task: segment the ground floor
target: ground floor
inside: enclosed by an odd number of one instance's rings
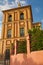
[[[6,39],[1,39],[0,42],[0,57],[3,56],[2,58],[5,59],[3,60],[7,62],[5,63],[4,61],[4,64],[8,63],[6,64],[9,64],[10,60],[10,56],[12,55],[16,55],[20,53],[24,53],[29,54],[30,52],[30,41],[29,36],[25,36],[27,37],[16,38]]]

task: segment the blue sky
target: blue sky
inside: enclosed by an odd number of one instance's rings
[[[17,3],[20,1],[21,5],[23,4],[23,6],[26,5],[31,5],[32,7],[33,20],[33,22],[41,22],[42,24],[42,29],[43,27],[43,0],[4,0],[0,0],[0,33],[2,29],[1,30],[2,26],[1,28],[2,25],[1,25],[3,17],[2,9],[3,10],[9,9],[17,7]]]

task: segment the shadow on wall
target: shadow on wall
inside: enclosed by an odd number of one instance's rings
[[[43,64],[39,64],[35,63],[31,57],[27,58],[27,55],[23,55],[23,60],[21,64],[20,61],[22,60],[18,61],[16,57],[13,63],[10,64],[13,65],[43,65]]]

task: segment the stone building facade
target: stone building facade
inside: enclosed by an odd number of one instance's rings
[[[16,8],[11,9],[7,10],[4,10],[3,12],[3,16],[2,29],[2,38],[0,40],[0,54],[4,55],[7,48],[8,49],[9,49],[11,55],[11,48],[10,50],[11,44],[14,44],[14,54],[16,54],[16,50],[17,50],[16,46],[17,44],[17,40],[20,41],[18,40],[22,40],[26,39],[27,43],[26,42],[27,46],[27,53],[31,52],[30,51],[30,45],[28,33],[28,30],[32,29],[34,27],[40,26],[39,27],[41,26],[41,23],[33,23],[33,19],[31,6],[30,5],[26,6],[20,6],[20,5]]]

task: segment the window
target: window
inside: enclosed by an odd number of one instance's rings
[[[11,38],[11,30],[10,28],[7,32],[7,37],[10,38]]]
[[[24,28],[20,28],[20,36],[24,36]]]
[[[8,21],[11,22],[12,20],[12,15],[9,15],[8,17]]]
[[[20,15],[20,20],[23,20],[24,18],[24,14],[22,12]]]

